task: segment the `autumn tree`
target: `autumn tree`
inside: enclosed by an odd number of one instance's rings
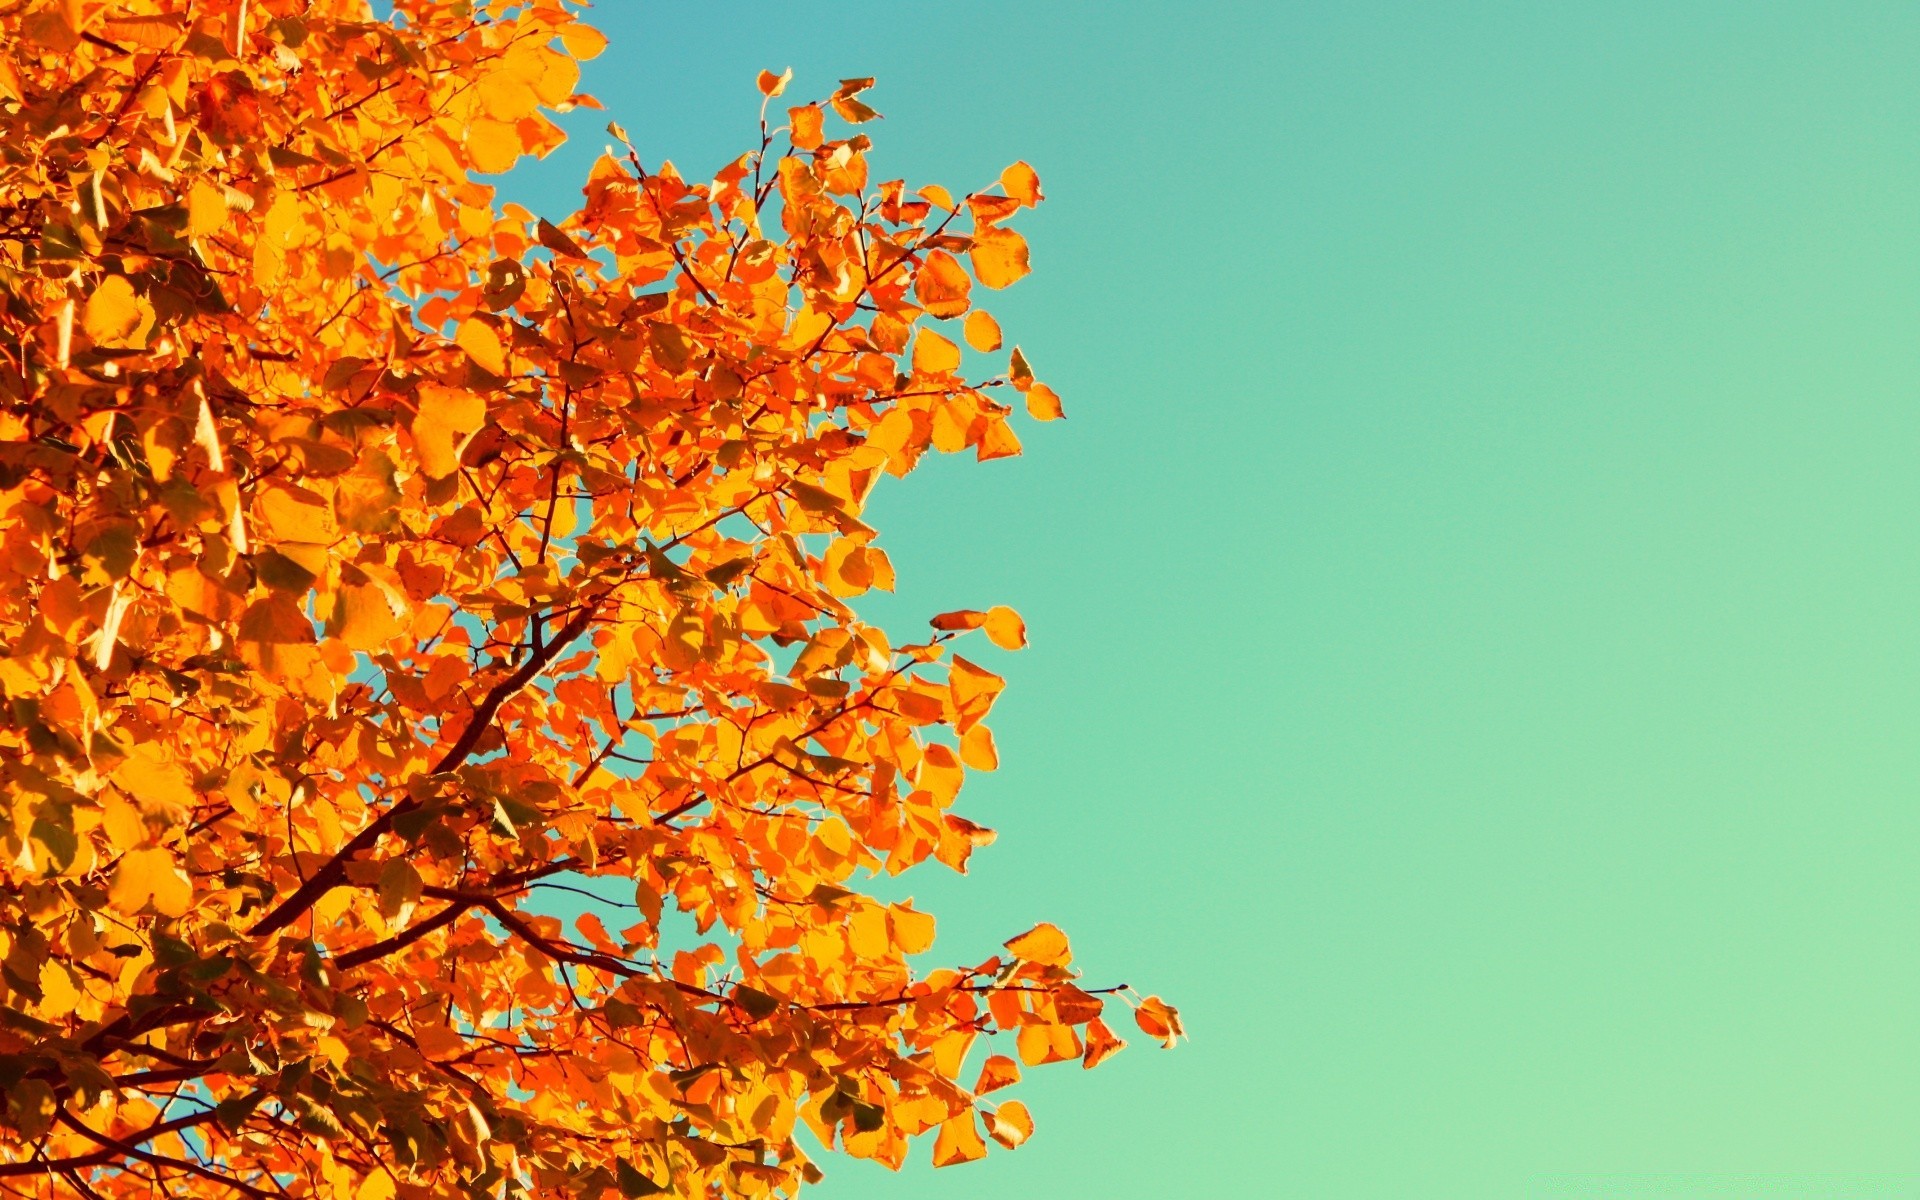
[[[992,834],[953,811],[965,772],[997,765],[986,718],[1003,680],[959,652],[969,636],[1016,649],[1026,633],[1011,609],[948,612],[905,642],[860,619],[850,602],[894,578],[862,507],[881,475],[906,476],[925,452],[1015,455],[1014,408],[1049,421],[1061,405],[975,299],[1028,273],[1027,245],[1009,223],[1042,194],[1024,163],[970,193],[868,180],[866,79],[786,109],[784,76],[763,75],[759,144],[704,182],[650,159],[615,127],[571,217],[541,220],[478,182],[562,141],[547,113],[595,105],[575,84],[604,39],[557,0],[484,5],[403,0],[382,20],[361,0],[37,0],[0,6],[0,762],[7,808],[0,868],[0,1191],[35,1196],[609,1197],[790,1194],[821,1175],[794,1136],[898,1166],[919,1133],[945,1165],[1030,1136],[1028,1111],[997,1094],[1030,1065],[1110,1056],[1117,999],[1163,1042],[1180,1032],[1165,1004],[1080,982],[1061,931],[1043,923],[976,964],[921,972],[935,918],[861,892],[860,881],[935,860],[959,871]]]

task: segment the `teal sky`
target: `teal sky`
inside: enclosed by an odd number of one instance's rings
[[[1019,426],[1028,454],[1010,462],[940,461],[879,493],[874,516],[902,585],[872,609],[903,633],[941,609],[1009,602],[1029,618],[1032,649],[991,659],[1012,681],[995,721],[1004,766],[968,786],[962,810],[1002,832],[965,880],[929,867],[909,888],[941,917],[941,952],[973,962],[1039,918],[1067,927],[1092,978],[1166,995],[1187,1017],[1192,1044],[1163,1053],[1141,1039],[1099,1072],[1046,1068],[1023,1085],[1039,1131],[1024,1150],[941,1172],[829,1161],[828,1200],[999,1196],[1100,1197],[1920,1196],[1920,469],[1920,88],[1920,9],[1899,3],[1301,4],[1005,2],[674,5],[611,0],[596,15],[614,41],[584,82],[610,109],[571,121],[581,140],[508,181],[508,197],[565,213],[611,115],[648,155],[703,175],[752,144],[756,70],[792,66],[803,99],[850,75],[877,75],[876,177],[977,187],[1017,157],[1037,166],[1050,200],[1021,219],[1037,273],[990,306],[1067,404],[1067,422]]]

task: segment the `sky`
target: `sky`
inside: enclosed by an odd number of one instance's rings
[[[872,74],[876,177],[977,188],[1017,158],[1036,166],[1049,199],[1015,222],[1033,244],[1034,275],[989,305],[1066,404],[1066,421],[1021,425],[1018,460],[942,459],[880,489],[870,513],[901,582],[863,610],[905,634],[935,611],[1010,603],[1028,618],[1031,648],[982,657],[1011,682],[994,715],[1002,769],[968,782],[960,811],[1001,831],[964,879],[933,865],[906,878],[952,962],[975,962],[1041,918],[1067,928],[1087,974],[1178,1004],[1192,1040],[1165,1052],[1143,1036],[1097,1072],[1045,1067],[1021,1085],[1039,1130],[1022,1150],[935,1173],[921,1145],[905,1173],[831,1158],[823,1199],[1282,1197],[1920,1196],[1920,807],[1920,406],[1920,155],[1920,9],[1897,3],[1056,3],[601,3],[593,19],[613,40],[582,83],[609,111],[569,116],[574,143],[505,179],[502,197],[563,216],[616,118],[648,158],[703,176],[753,145],[757,71],[793,67],[795,102]]]

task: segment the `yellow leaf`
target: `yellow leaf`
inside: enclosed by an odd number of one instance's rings
[[[1062,418],[1064,415],[1060,399],[1056,393],[1045,384],[1033,383],[1026,391],[1026,405],[1029,415],[1038,421],[1049,421]]]
[[[956,258],[942,250],[936,249],[929,252],[915,276],[915,290],[920,303],[932,316],[943,319],[958,316],[966,311],[972,281]]]
[[[501,377],[509,374],[506,350],[498,334],[490,324],[477,318],[469,318],[460,323],[454,340],[473,361],[491,374]]]
[[[960,366],[960,352],[957,345],[933,331],[923,329],[916,335],[912,357],[912,366],[916,373],[933,374],[950,373]]]
[[[156,747],[142,745],[114,771],[112,778],[115,784],[145,810],[151,812],[181,812],[199,802],[183,769],[162,757],[163,752]]]
[[[1031,166],[1022,160],[1009,166],[1001,173],[1000,182],[1006,194],[1027,207],[1033,207],[1044,199],[1037,174]]]
[[[1013,230],[990,226],[975,230],[970,254],[975,276],[983,286],[993,289],[1005,288],[1030,273],[1028,245],[1023,237]]]
[[[150,902],[154,910],[165,916],[176,917],[183,915],[191,905],[193,884],[177,865],[171,852],[161,848],[147,848],[129,852],[121,860],[109,889],[109,903],[121,913],[135,914]]]
[[[320,497],[304,489],[285,485],[275,485],[262,489],[255,502],[257,525],[268,541],[286,541],[324,545],[332,542],[336,536],[333,514]]]
[[[1028,1025],[1021,1027],[1016,1037],[1016,1047],[1023,1063],[1029,1067],[1081,1057],[1082,1050],[1079,1040],[1072,1027],[1056,1024],[1046,1025]]]
[[[980,437],[977,448],[977,460],[983,461],[1019,455],[1021,451],[1020,442],[1005,420],[997,416],[988,421]]]
[[[424,472],[431,478],[440,478],[452,473],[458,466],[457,448],[460,441],[483,424],[486,417],[485,400],[477,394],[434,385],[421,387],[418,412],[411,425],[417,455]]]
[[[1056,926],[1044,922],[1004,943],[1010,952],[1020,959],[1045,965],[1064,966],[1071,960],[1071,953],[1066,935]]]
[[[934,916],[905,906],[895,905],[888,909],[888,920],[892,942],[904,954],[919,954],[930,948],[934,942],[936,923]]]
[[[933,1165],[939,1167],[977,1160],[986,1156],[986,1146],[977,1129],[973,1111],[969,1109],[940,1124],[933,1152]]]
[[[188,221],[190,235],[197,237],[203,237],[218,231],[224,226],[228,218],[228,208],[223,190],[201,177],[195,180],[188,193]]]
[[[65,1017],[72,1013],[81,996],[81,992],[74,986],[73,978],[64,966],[49,959],[41,965],[38,980],[42,996],[38,1009],[44,1018],[56,1019]]]
[[[887,957],[889,947],[886,911],[870,906],[863,906],[852,913],[847,925],[849,945],[857,957],[870,961],[881,961]]]
[[[563,28],[560,35],[562,43],[570,55],[581,61],[591,60],[603,52],[608,43],[607,37],[600,31],[590,26],[574,23]]]
[[[470,122],[466,129],[465,145],[474,169],[484,174],[498,174],[511,169],[522,152],[523,147],[517,125],[488,117],[479,117]]]
[[[364,585],[343,585],[337,591],[331,632],[356,651],[377,650],[403,631],[404,627],[394,610],[384,589],[374,584]]]
[[[995,644],[1006,650],[1019,650],[1027,645],[1026,629],[1023,621],[1015,610],[1006,606],[995,606],[986,613],[983,623],[988,636]]]
[[[89,337],[98,345],[115,348],[143,348],[154,321],[154,312],[150,304],[136,293],[131,283],[124,276],[112,275],[105,278],[87,299],[82,314],[82,326]]]
[[[1000,348],[1003,343],[1001,330],[996,320],[984,310],[977,309],[968,315],[964,327],[965,341],[975,349],[982,352],[991,352]]]
[[[1031,1116],[1024,1104],[1016,1100],[1009,1100],[999,1105],[988,1117],[990,1132],[995,1141],[1010,1149],[1016,1148],[1030,1138],[1034,1128]]]

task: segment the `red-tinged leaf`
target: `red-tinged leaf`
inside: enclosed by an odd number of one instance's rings
[[[915,276],[915,290],[921,306],[936,318],[951,318],[966,312],[972,282],[966,271],[952,255],[937,249],[929,252]]]
[[[781,95],[793,77],[792,69],[789,68],[777,76],[770,71],[763,70],[758,74],[757,85],[761,93],[769,98]]]
[[[1166,1004],[1157,997],[1148,997],[1135,1010],[1136,1022],[1143,1032],[1160,1040],[1165,1047],[1171,1048],[1183,1033],[1177,1010]]]
[[[1124,1047],[1125,1041],[1117,1037],[1102,1020],[1097,1019],[1087,1022],[1083,1063],[1085,1069],[1092,1069]]]
[[[974,610],[958,610],[935,615],[929,622],[935,629],[945,631],[957,631],[978,628],[984,624],[987,618],[987,613]]]
[[[823,128],[824,112],[818,105],[807,105],[789,109],[789,123],[791,140],[795,148],[802,150],[812,150],[822,146],[824,138]]]
[[[983,1062],[981,1070],[972,1090],[977,1095],[985,1095],[1018,1082],[1021,1076],[1017,1062],[1008,1056],[995,1054],[990,1056]]]

